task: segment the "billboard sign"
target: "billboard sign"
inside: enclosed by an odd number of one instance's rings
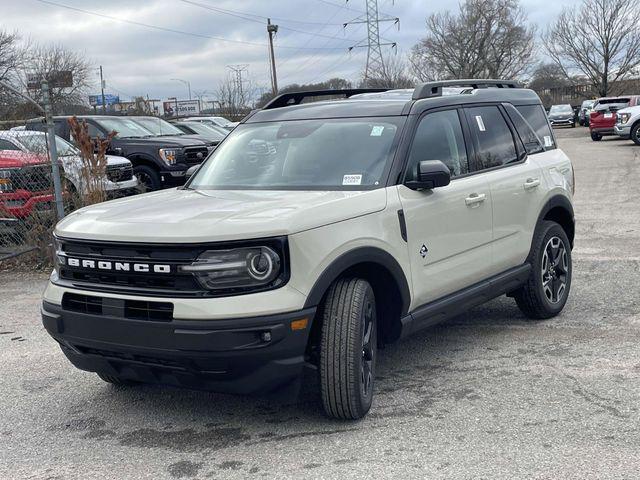
[[[51,71],[46,76],[50,88],[69,88],[73,86],[73,76],[71,71]],[[27,88],[35,90],[40,89],[43,78],[43,74],[33,73],[29,73],[27,76]]]
[[[106,105],[112,105],[120,103],[119,96],[114,95],[110,94],[105,94],[104,96]],[[98,95],[89,95],[89,102],[91,106],[102,106],[102,97],[99,93]]]
[[[200,106],[198,100],[169,100],[163,102],[164,114],[166,116],[189,116],[198,115],[200,112]]]

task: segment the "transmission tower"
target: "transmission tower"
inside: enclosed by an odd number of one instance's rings
[[[243,91],[244,87],[244,83],[243,74],[248,72],[248,68],[249,64],[237,64],[233,65],[227,65],[227,68],[231,70],[231,71],[234,76],[234,80],[235,90],[240,101],[244,101],[244,93]]]
[[[366,14],[344,24],[344,28],[348,25],[366,23],[367,27],[367,39],[349,48],[350,51],[356,48],[367,47],[367,59],[364,78],[366,80],[373,77],[384,75],[385,71],[385,67],[382,52],[382,46],[390,46],[395,49],[397,45],[396,42],[387,41],[385,40],[381,41],[379,29],[379,24],[383,22],[393,22],[399,26],[399,18],[395,17],[379,12],[377,0],[365,0],[366,6]],[[346,0],[347,4],[350,1]]]

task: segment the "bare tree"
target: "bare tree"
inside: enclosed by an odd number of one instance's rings
[[[7,81],[12,82],[16,80],[16,76],[19,70],[23,67],[25,58],[25,49],[20,43],[20,36],[15,32],[11,33],[0,30],[0,81]]]
[[[229,75],[225,80],[221,82],[216,92],[217,100],[220,106],[218,112],[223,115],[233,118],[240,118],[249,112],[254,89],[250,81],[243,81],[242,85],[239,85],[235,78]]]
[[[563,71],[567,78],[576,73],[582,74],[591,86],[595,95],[606,96],[616,91],[615,83],[638,74],[640,63],[640,11],[635,4],[626,0],[583,0],[580,9],[572,8],[565,9],[544,35],[543,42],[552,59]],[[581,35],[577,32],[589,32]]]
[[[363,74],[363,79],[360,84],[362,87],[377,88],[409,88],[415,86],[415,81],[408,72],[407,64],[404,58],[399,55],[388,55],[384,60],[384,67],[383,71],[373,72],[368,79],[364,79],[364,71]]]
[[[45,79],[51,78],[55,72],[70,71],[73,79],[73,85],[69,87],[61,87],[51,86],[50,91],[52,105],[55,113],[65,113],[64,109],[73,105],[86,104],[88,91],[93,84],[92,79],[94,75],[91,62],[81,54],[70,50],[61,45],[46,46],[42,45],[37,45],[31,49],[25,73],[35,74]],[[37,100],[39,91],[33,92]]]
[[[456,78],[518,78],[529,70],[535,61],[535,28],[527,23],[527,17],[517,0],[466,0],[460,4],[458,14],[453,14],[448,11],[430,15],[427,20],[427,36],[414,46],[410,58],[411,68],[414,75],[421,80]]]

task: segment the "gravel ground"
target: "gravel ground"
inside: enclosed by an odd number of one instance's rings
[[[640,148],[621,140],[590,141],[586,128],[558,130],[561,146],[575,162],[577,183],[577,236],[573,290],[563,315],[551,321],[527,323],[509,298],[498,299],[382,352],[374,406],[367,418],[354,424],[325,420],[313,399],[290,406],[263,399],[251,399],[147,386],[121,390],[103,383],[94,375],[73,369],[40,325],[39,304],[46,276],[0,273],[0,362],[3,368],[0,386],[0,478],[229,478],[382,478],[511,479],[515,478],[582,479],[631,479],[640,476],[640,313],[640,219],[638,193],[640,182]]]

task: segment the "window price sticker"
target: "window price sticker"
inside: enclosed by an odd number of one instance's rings
[[[360,174],[349,174],[343,176],[343,180],[342,185],[346,186],[349,185],[360,185],[362,180],[362,175]]]

